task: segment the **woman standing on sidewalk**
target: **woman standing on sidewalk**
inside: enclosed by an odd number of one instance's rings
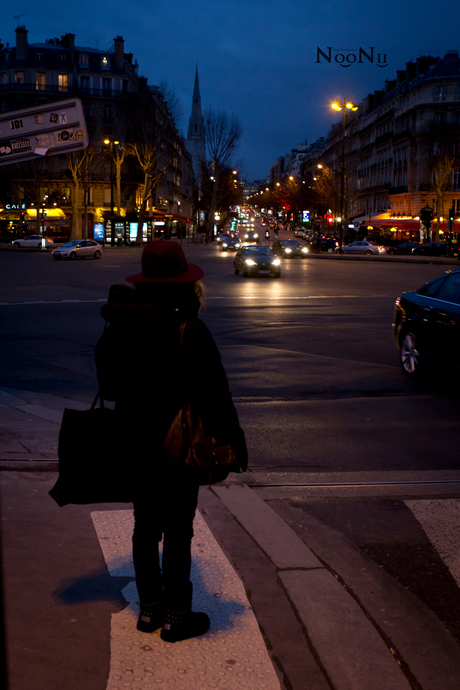
[[[96,364],[102,398],[115,401],[121,425],[128,430],[129,454],[127,461],[135,473],[133,558],[141,613],[136,627],[143,632],[152,632],[161,627],[161,639],[173,642],[204,634],[211,623],[205,613],[192,611],[192,584],[190,579],[193,521],[198,499],[198,485],[185,473],[164,469],[162,461],[162,443],[171,420],[186,399],[202,418],[206,430],[224,443],[232,443],[243,467],[247,466],[247,450],[218,350],[208,329],[198,317],[202,287],[198,281],[205,275],[200,267],[188,263],[179,242],[159,241],[147,243],[142,253],[142,272],[125,278],[135,287],[112,286],[108,303],[102,308],[102,316],[110,323],[96,347]],[[183,321],[187,321],[181,352],[179,331]],[[158,543],[163,539],[162,567],[160,569]]]

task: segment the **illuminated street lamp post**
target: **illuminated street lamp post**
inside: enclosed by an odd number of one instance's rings
[[[331,104],[331,108],[337,111],[342,111],[343,116],[342,125],[343,123],[342,132],[342,140],[341,163],[341,201],[340,224],[341,228],[340,239],[340,246],[342,246],[344,242],[344,202],[345,180],[345,128],[346,114],[347,110],[355,111],[359,108],[352,101],[345,101],[342,103],[336,101]]]

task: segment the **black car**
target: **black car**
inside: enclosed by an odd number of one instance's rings
[[[425,371],[429,362],[438,360],[460,369],[460,269],[445,274],[424,285],[414,292],[403,293],[396,301],[393,328],[394,336],[400,352],[400,359],[404,372],[409,376],[414,377]]]
[[[239,249],[234,258],[234,273],[237,275],[241,273],[245,277],[252,274],[263,275],[272,275],[279,278],[281,274],[280,263],[280,259],[273,253],[269,247],[260,245],[254,246],[244,246]]]
[[[409,242],[404,242],[399,244],[395,246],[391,246],[386,249],[387,253],[391,255],[405,255],[412,254],[414,250],[420,246],[420,244],[412,241],[407,241]]]
[[[297,257],[304,258],[308,255],[309,251],[308,246],[300,244],[297,240],[291,239],[280,239],[273,242],[270,248],[276,255],[288,258],[293,258]]]
[[[240,239],[236,236],[228,236],[222,240],[220,245],[222,251],[237,250],[241,247],[241,243]]]
[[[415,248],[412,253],[414,255],[420,255],[433,256],[448,257],[448,247],[447,243],[443,242],[427,242],[429,243],[422,244]]]

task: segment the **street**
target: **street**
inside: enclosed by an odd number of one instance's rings
[[[350,577],[355,559],[361,570],[380,568],[386,583],[407,592],[435,615],[459,644],[460,640],[460,605],[458,556],[460,545],[458,447],[460,443],[458,381],[441,371],[438,380],[419,384],[408,380],[401,371],[391,329],[394,301],[401,292],[414,289],[453,266],[423,263],[336,260],[332,257],[282,260],[282,278],[234,276],[233,253],[221,252],[216,246],[183,244],[188,260],[204,268],[205,300],[201,314],[218,344],[249,447],[250,471],[232,482],[245,482],[314,550],[341,577]],[[105,324],[99,315],[110,285],[139,270],[141,249],[105,247],[101,260],[53,261],[49,253],[0,252],[2,287],[0,295],[1,335],[0,379],[2,391],[43,405],[58,397],[89,404],[97,391],[93,356],[95,343]],[[56,423],[42,422],[43,434],[49,429],[48,451],[39,457],[27,446],[20,447],[2,428],[4,470],[12,470],[14,461],[56,459]],[[237,563],[242,557],[208,505],[208,515],[218,539]],[[150,365],[140,352],[122,352],[119,366],[137,368]],[[6,547],[14,542],[14,526],[9,523]],[[377,610],[372,613],[378,626],[386,628]],[[13,484],[31,480],[12,473]],[[25,690],[27,683],[18,683],[14,690]],[[245,565],[238,570],[244,581]]]

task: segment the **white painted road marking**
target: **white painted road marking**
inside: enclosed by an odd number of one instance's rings
[[[107,690],[162,688],[166,690],[208,690],[213,687],[228,690],[280,690],[280,685],[262,638],[257,622],[245,593],[243,585],[198,511],[194,523],[195,536],[192,545],[192,580],[194,585],[193,608],[208,613],[211,619],[211,630],[204,636],[174,644],[162,642],[159,633],[145,634],[137,631],[138,597],[134,581],[121,590],[128,606],[122,611],[112,615],[111,634],[111,661]],[[131,550],[132,546],[133,510],[98,511],[91,514],[108,569],[112,576],[134,576]]]
[[[460,499],[421,499],[419,500],[406,500],[405,504],[409,507],[423,528],[428,537],[448,567],[460,587]]]

